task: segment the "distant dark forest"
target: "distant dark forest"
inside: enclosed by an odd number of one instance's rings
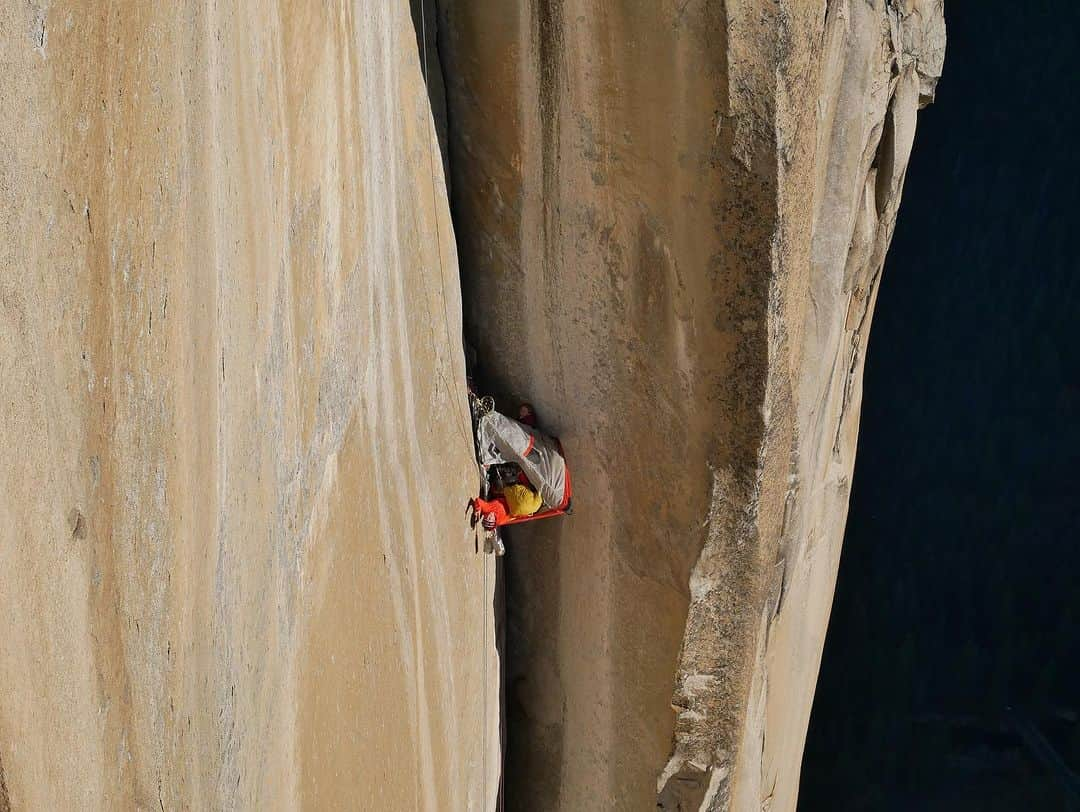
[[[803,764],[799,809],[805,812],[828,810],[1080,809],[1076,773],[1080,773],[1080,404],[1080,330],[1078,106],[1080,5],[1074,2],[945,2],[949,46],[936,103],[922,113],[893,246],[887,261],[869,345],[859,448],[839,579]]]

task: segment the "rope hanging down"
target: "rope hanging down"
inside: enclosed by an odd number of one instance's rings
[[[488,638],[488,612],[485,607],[489,581],[487,556],[482,554],[479,558],[483,571],[483,590],[480,597],[480,607],[482,618],[482,638],[480,647],[482,680],[482,767],[483,803],[486,804],[488,787],[488,673],[485,649]],[[434,137],[438,142],[438,132],[434,125],[434,111],[431,107],[431,90],[429,80],[428,57],[428,42],[426,32],[426,0],[419,0],[421,15],[422,56],[423,78],[428,98]],[[441,231],[438,220],[438,202],[435,189],[436,184],[430,137],[427,142],[432,198],[432,211],[435,218],[439,270],[441,284],[444,277],[441,242]],[[445,289],[444,291],[444,321],[445,319]]]

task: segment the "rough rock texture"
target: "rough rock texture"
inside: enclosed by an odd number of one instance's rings
[[[802,748],[834,584],[855,450],[862,367],[877,281],[893,226],[919,107],[930,100],[943,63],[944,33],[940,0],[880,0],[594,3],[587,0],[444,0],[438,34],[448,92],[453,199],[465,284],[466,324],[499,390],[531,399],[569,451],[575,475],[575,517],[517,531],[510,543],[508,800],[515,809],[790,809],[795,805]]]
[[[0,2],[0,446],[0,807],[17,809],[158,808],[476,809],[494,806],[498,753],[491,561],[478,554],[461,509],[476,486],[464,385],[456,259],[435,138],[406,3],[76,2]]]

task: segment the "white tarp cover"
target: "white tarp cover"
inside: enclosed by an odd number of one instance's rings
[[[555,440],[539,431],[516,421],[498,412],[492,411],[480,417],[478,424],[478,433],[481,461],[484,466],[508,462],[517,464],[539,494],[546,508],[558,508],[562,503],[565,495],[566,465]]]

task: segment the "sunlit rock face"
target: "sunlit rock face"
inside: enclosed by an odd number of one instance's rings
[[[598,4],[584,0],[446,0],[440,3],[439,44],[447,90],[453,204],[464,278],[465,322],[494,389],[533,401],[546,424],[563,438],[575,476],[575,516],[514,533],[509,552],[508,802],[528,809],[793,809],[801,754],[834,584],[856,445],[862,371],[877,284],[897,212],[918,109],[932,100],[946,41],[940,0]]]
[[[457,263],[439,155],[406,3],[80,2],[0,3],[0,388],[0,809],[222,808],[491,809],[498,789],[497,676],[491,618],[493,564],[478,553],[462,509],[477,485],[465,391]]]

